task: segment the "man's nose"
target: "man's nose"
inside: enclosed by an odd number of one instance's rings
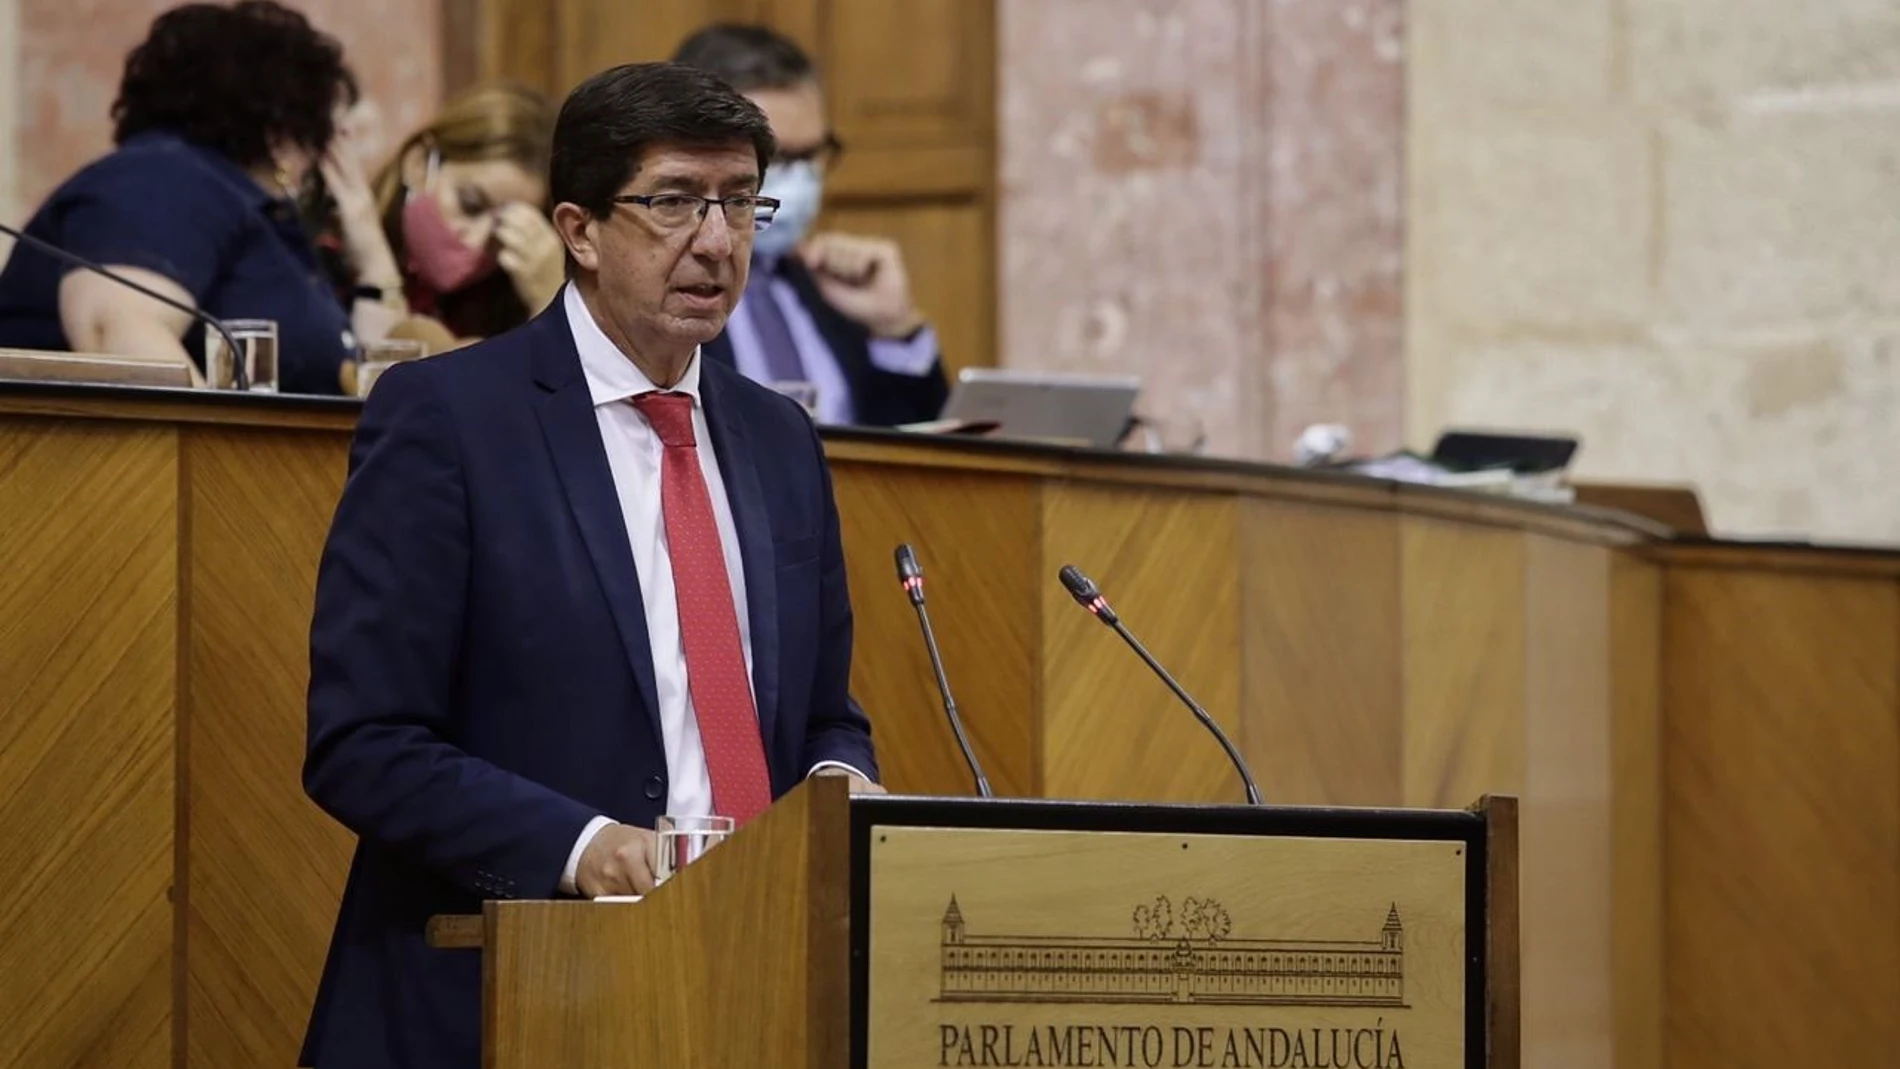
[[[697,255],[714,258],[723,258],[731,255],[736,237],[727,221],[722,205],[708,204],[694,234],[692,250]]]

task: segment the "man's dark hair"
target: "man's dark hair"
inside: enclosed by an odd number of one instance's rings
[[[674,61],[711,72],[742,93],[792,88],[817,80],[816,68],[808,55],[790,39],[765,26],[733,23],[716,23],[698,31],[681,44],[673,57]]]
[[[757,156],[761,176],[778,149],[764,112],[727,84],[706,71],[674,63],[645,63],[616,66],[587,80],[570,94],[558,114],[554,131],[549,180],[550,204],[573,203],[600,218],[611,212],[613,199],[632,177],[646,149],[659,143],[703,148],[748,143]]]
[[[302,14],[269,0],[242,0],[232,5],[194,3],[168,10],[154,21],[145,39],[129,53],[112,113],[118,144],[146,131],[165,130],[224,155],[244,168],[269,162],[273,142],[288,142],[317,153],[327,149],[334,135],[334,110],[351,83],[337,40],[316,30]]]

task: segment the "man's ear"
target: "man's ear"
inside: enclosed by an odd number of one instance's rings
[[[592,272],[598,270],[600,257],[597,241],[598,222],[590,212],[571,202],[562,202],[553,209],[551,218],[571,257],[580,268]]]

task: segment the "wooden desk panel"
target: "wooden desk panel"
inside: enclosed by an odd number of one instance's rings
[[[1660,1069],[1664,1064],[1664,1001],[1662,735],[1662,654],[1663,570],[1650,562],[1619,554],[1611,560],[1610,605],[1612,870],[1611,875],[1611,971],[1617,979],[1613,996],[1615,1045],[1613,1064],[1620,1069]]]
[[[1093,579],[1127,626],[1229,735],[1238,738],[1241,719],[1237,502],[1232,496],[1163,489],[1117,488],[1057,482],[1044,486],[1040,564],[1035,578],[1042,614],[1042,695],[1036,718],[1043,726],[1043,796],[1072,799],[1244,803],[1244,789],[1223,751],[1191,713],[1118,636],[1074,601],[1056,577],[1064,564],[1074,564]]]
[[[1900,995],[1900,554],[1662,542],[1645,526],[1593,513],[1273,469],[842,433],[829,435],[859,626],[853,690],[873,713],[889,782],[902,791],[969,792],[890,556],[899,540],[918,546],[951,678],[998,793],[1230,800],[1239,792],[1219,752],[1120,643],[1069,601],[1053,578],[1063,561],[1082,564],[1245,749],[1273,802],[1464,805],[1489,791],[1523,798],[1524,1047],[1534,1061],[1629,1068],[1780,1065],[1794,1054],[1900,1060],[1890,1006]],[[344,472],[350,406],[282,399],[13,387],[0,391],[0,693],[0,861],[26,877],[0,914],[0,1001],[33,1065],[290,1065],[320,966],[351,840],[301,795],[305,647],[315,562]]]
[[[1742,559],[1731,570],[1703,557],[1694,566],[1670,569],[1667,581],[1664,789],[1667,1044],[1670,1064],[1681,1069],[1768,1069],[1790,1065],[1900,1065],[1900,818],[1900,588],[1891,577],[1753,572]]]
[[[1613,995],[1617,980],[1613,965],[1614,865],[1613,741],[1611,555],[1601,548],[1530,535],[1524,541],[1525,642],[1524,751],[1525,792],[1519,807],[1521,897],[1541,906],[1523,926],[1521,977],[1525,999],[1525,1047],[1529,1064],[1610,1065],[1613,1052]]]
[[[1401,667],[1403,682],[1403,804],[1410,806],[1457,808],[1486,793],[1511,794],[1528,806],[1524,766],[1526,707],[1525,553],[1522,533],[1484,528],[1467,530],[1441,520],[1407,518],[1401,522]],[[1526,913],[1525,941],[1532,941],[1535,915]]]
[[[330,432],[203,426],[185,434],[184,465],[189,536],[182,568],[191,624],[186,645],[189,698],[181,719],[188,791],[188,861],[185,871],[186,1033],[192,1066],[292,1065],[316,988],[355,838],[320,812],[301,790],[308,669],[308,634],[319,554],[345,475],[344,439]]]
[[[0,731],[0,870],[7,885],[0,907],[0,1066],[117,1068],[169,1066],[173,1059],[174,915],[168,896],[174,868],[174,716],[178,607],[173,583],[178,542],[177,433],[170,428],[46,420],[0,420]]]
[[[1041,623],[1037,607],[1039,490],[1026,476],[849,460],[834,463],[834,484],[839,503],[856,627],[852,691],[875,718],[874,737],[887,786],[903,793],[974,794],[973,784],[944,714],[914,609],[897,583],[893,550],[906,541],[916,549],[925,575],[927,604],[946,673],[979,761],[997,796],[1034,797],[1040,792],[1041,732],[1026,711],[1037,707],[1039,682],[1037,660]]]
[[[1403,800],[1403,679],[1400,656],[1402,626],[1399,543],[1400,518],[1393,514],[1248,499],[1242,503],[1243,718],[1240,745],[1270,802],[1336,806],[1399,806]]]

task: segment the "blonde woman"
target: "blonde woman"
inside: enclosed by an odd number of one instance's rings
[[[547,216],[546,179],[554,112],[538,93],[511,86],[484,86],[465,92],[448,103],[433,121],[407,138],[372,181],[347,152],[333,152],[322,171],[334,204],[342,250],[354,273],[349,283],[356,297],[382,301],[398,315],[434,319],[456,340],[480,339],[519,326],[550,303],[564,282],[563,247]]]

